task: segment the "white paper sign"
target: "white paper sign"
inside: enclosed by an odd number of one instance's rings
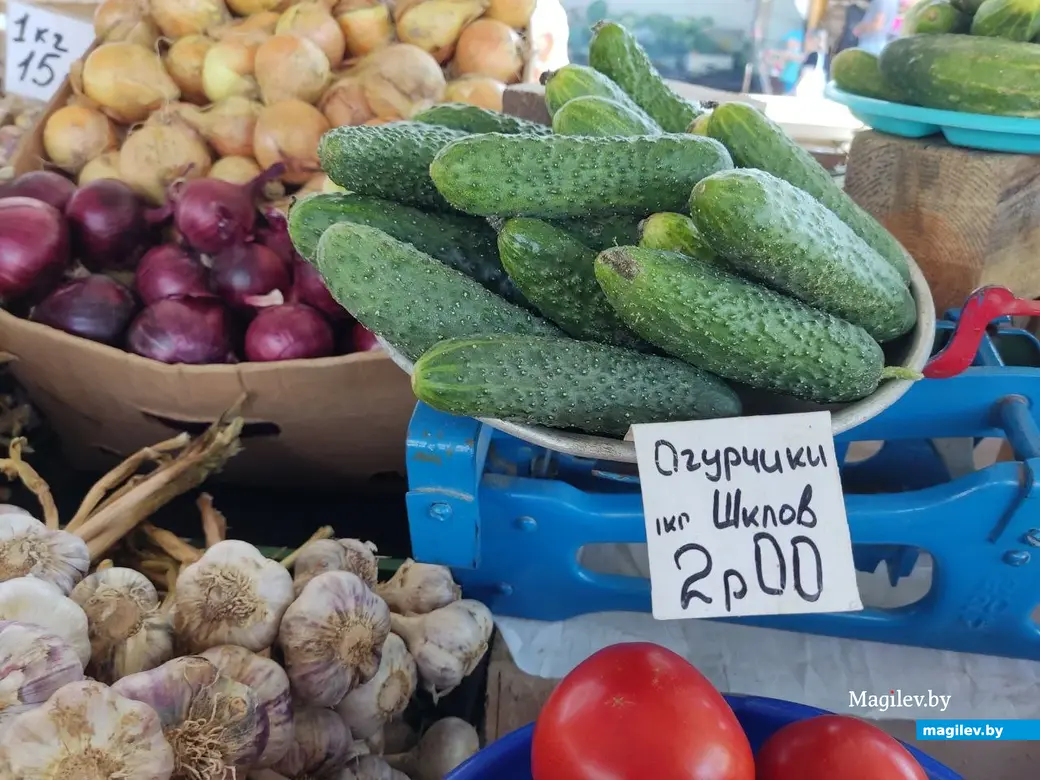
[[[10,93],[47,102],[56,93],[69,71],[71,64],[85,53],[93,41],[95,34],[91,23],[59,14],[13,0],[8,0],[6,17],[5,90]]]
[[[654,618],[669,619],[853,611],[862,609],[855,574],[850,537],[828,412],[637,425],[633,427],[646,525]]]

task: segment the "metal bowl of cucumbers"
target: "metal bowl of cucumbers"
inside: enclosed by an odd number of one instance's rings
[[[746,415],[776,414],[828,410],[832,413],[833,432],[837,434],[850,430],[876,416],[899,400],[910,388],[912,381],[899,379],[883,380],[872,394],[852,403],[823,405],[747,388],[737,388]],[[492,418],[478,418],[485,424],[534,445],[572,456],[621,463],[636,463],[635,445],[628,440],[562,430]],[[921,372],[933,351],[936,323],[933,299],[926,279],[914,261],[907,255],[910,274],[909,286],[916,305],[917,320],[914,329],[904,336],[885,345],[886,367],[898,366],[913,372]],[[380,337],[380,342],[392,360],[404,371],[411,374],[413,363]]]

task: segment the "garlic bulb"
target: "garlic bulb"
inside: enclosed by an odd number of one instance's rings
[[[265,557],[253,545],[235,540],[220,541],[208,549],[200,560],[186,567],[176,581],[173,619],[176,636],[190,652],[199,652],[222,644],[234,644],[256,652],[271,646],[277,636],[279,623],[286,608],[293,600],[294,594],[291,575],[280,564]]]
[[[65,684],[83,679],[83,667],[74,649],[63,640],[37,626],[13,621],[0,621],[0,729],[14,716],[39,706]]]
[[[376,593],[385,600],[392,611],[404,615],[425,614],[456,601],[461,597],[461,590],[453,580],[450,569],[444,566],[416,562],[408,558],[401,565],[390,580],[375,587]]]
[[[393,768],[382,758],[372,755],[365,755],[357,759],[352,768],[357,780],[409,780],[408,776],[400,771]]]
[[[426,614],[413,617],[391,614],[392,631],[402,637],[415,660],[426,690],[430,691],[435,702],[460,684],[462,679],[474,671],[487,650],[493,629],[492,615],[481,602],[463,599]]]
[[[405,754],[385,756],[385,761],[392,767],[406,773],[415,780],[443,780],[450,772],[479,751],[480,746],[478,734],[472,725],[458,717],[446,717],[437,721],[424,733],[417,746]]]
[[[382,655],[377,673],[371,680],[348,693],[336,708],[349,727],[355,739],[368,739],[377,733],[385,723],[404,712],[417,686],[417,671],[415,662],[401,638],[391,632],[387,637],[383,646]]]
[[[117,778],[140,780],[170,780],[174,767],[173,750],[164,738],[160,721],[154,710],[144,704],[127,699],[99,682],[85,680],[66,684],[51,696],[44,705],[15,717],[0,733],[0,767],[10,772],[2,776],[27,780],[57,780],[61,778],[80,780],[107,780]]]
[[[100,569],[88,576],[74,588],[70,596],[84,611],[88,619],[91,656],[88,670],[92,677],[109,684],[125,676],[155,668],[173,657],[172,629],[168,617],[160,609],[161,603],[156,589],[144,575],[132,569],[120,567]]]
[[[372,679],[378,670],[383,645],[390,629],[390,614],[386,604],[355,575],[348,572],[334,571],[323,573],[312,579],[285,612],[278,637],[295,698],[315,706],[332,707],[339,703],[353,688]]]
[[[262,657],[246,649],[232,645],[222,645],[205,651],[200,655],[215,665],[221,675],[250,687],[256,695],[260,708],[266,717],[268,733],[266,746],[254,763],[255,767],[270,767],[282,758],[292,744],[294,732],[289,680],[281,666],[271,659]]]
[[[54,584],[66,595],[83,577],[90,567],[90,555],[86,544],[79,536],[60,530],[51,530],[27,513],[3,510],[0,514],[0,581],[26,576],[32,576]]]
[[[179,780],[222,780],[252,765],[265,748],[267,736],[266,723],[256,695],[251,688],[221,675],[210,661],[198,656],[187,656],[174,659],[155,669],[124,677],[113,684],[112,689],[123,696],[150,705],[158,714],[165,737],[173,749],[175,768],[173,776]]]
[[[392,753],[406,752],[416,746],[418,742],[418,734],[407,722],[400,718],[394,718],[382,728],[382,750],[376,750],[372,752],[383,753],[381,752]]]
[[[295,589],[297,596],[311,579],[327,571],[346,571],[356,575],[371,588],[376,585],[378,570],[375,554],[376,548],[373,544],[354,539],[321,539],[307,542],[299,551],[293,568]]]
[[[64,595],[55,584],[33,577],[19,577],[0,583],[0,620],[13,620],[39,626],[62,639],[74,649],[82,665],[86,667],[90,659],[91,652],[87,617],[79,605]]]
[[[295,729],[294,738],[286,754],[272,768],[287,778],[317,777],[322,778],[331,775],[345,767],[351,755],[353,740],[348,728],[333,710],[314,707],[301,707],[296,710],[294,719]]]

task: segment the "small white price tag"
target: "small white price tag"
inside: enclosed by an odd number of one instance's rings
[[[7,2],[6,23],[5,90],[10,93],[47,102],[57,91],[69,71],[71,64],[85,53],[96,35],[90,22],[66,16],[13,0]]]
[[[669,619],[854,611],[862,609],[855,573],[850,536],[828,412],[814,413],[638,425],[633,427],[647,534],[654,618]]]

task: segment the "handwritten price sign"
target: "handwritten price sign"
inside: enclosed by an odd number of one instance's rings
[[[90,23],[11,0],[7,4],[5,75],[5,88],[10,93],[43,101],[49,100],[58,89],[69,71],[71,64],[85,53],[93,41],[94,31]]]
[[[647,533],[654,618],[665,619],[853,611],[861,609],[850,538],[828,412],[803,414],[641,425],[633,426]]]

